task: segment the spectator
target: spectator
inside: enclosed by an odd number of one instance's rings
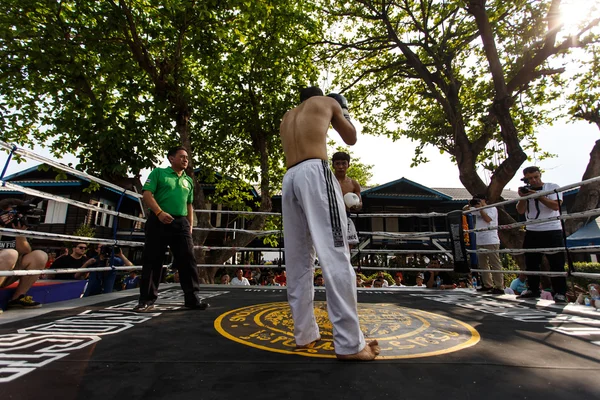
[[[280,284],[275,281],[275,277],[273,274],[269,274],[266,279],[266,286],[281,286]]]
[[[519,295],[524,291],[527,289],[527,275],[523,274],[519,274],[519,276],[511,282],[510,287],[510,288],[514,293],[515,294]]]
[[[48,259],[48,255],[41,250],[33,250],[27,240],[24,236],[17,236],[8,240],[0,241],[0,270],[4,271],[19,270],[43,270]],[[0,277],[0,288],[8,286],[15,282],[19,282],[12,297],[7,304],[7,308],[36,308],[41,307],[40,303],[36,301],[30,296],[26,295],[28,291],[38,279],[40,275],[32,275],[30,276],[18,276]],[[21,216],[14,208],[24,203],[22,200],[10,198],[0,201],[0,226],[8,228],[23,230],[28,228],[22,223]]]
[[[250,284],[247,278],[243,276],[244,272],[241,268],[236,270],[236,277],[234,277],[231,281],[231,285],[235,285],[250,286]]]
[[[116,270],[111,270],[109,271],[94,271],[88,274],[86,273],[76,273],[76,277],[87,275],[89,276],[88,284],[84,293],[84,297],[96,295],[104,293],[111,293],[113,290],[116,278]],[[95,258],[88,260],[81,268],[97,268],[113,266],[129,266],[134,265],[123,255],[121,248],[115,248],[115,255],[113,256],[113,250],[111,246],[106,245],[101,247],[100,254]]]
[[[476,232],[476,241],[477,249],[490,250],[495,252],[487,253],[477,253],[480,268],[489,271],[491,270],[500,271],[502,266],[498,252],[500,245],[500,241],[497,229]],[[503,277],[501,272],[483,272],[481,275],[483,283],[481,288],[475,289],[480,292],[488,292],[492,294],[504,294],[504,284]],[[475,220],[475,228],[498,227],[498,212],[496,207],[493,207],[471,212]],[[474,196],[467,207],[471,209],[476,208],[487,206],[487,198],[482,193]]]
[[[395,279],[395,284],[391,286],[393,287],[402,287],[406,286],[402,284],[402,275],[397,275],[393,278]]]
[[[549,248],[563,248],[564,244],[561,222],[557,218],[560,214],[560,209],[562,202],[562,193],[552,193],[547,195],[526,200],[519,200],[516,206],[517,212],[526,216],[527,221],[532,221],[549,218],[555,219],[547,222],[527,225],[523,249]],[[520,196],[528,196],[540,191],[548,191],[558,189],[558,184],[542,182],[541,173],[538,167],[530,166],[523,170],[525,186],[520,188],[518,192]],[[554,302],[559,303],[566,303],[567,284],[564,276],[550,277],[554,294]],[[528,289],[519,294],[519,298],[540,298],[539,284],[540,276],[532,275],[528,277]],[[553,254],[545,254],[550,266],[550,270],[554,272],[564,272],[565,256],[563,251],[559,251]],[[539,252],[525,253],[526,270],[531,271],[539,271],[544,253]]]
[[[275,279],[277,283],[278,283],[282,286],[286,286],[287,281],[287,277],[286,272],[284,269],[279,275],[277,275]]]
[[[378,271],[376,280],[377,279],[381,279],[382,281],[382,287],[388,287],[389,285],[386,278],[385,277],[385,273],[382,271]]]
[[[71,254],[57,258],[52,265],[52,269],[79,269],[88,261],[88,257],[85,255],[88,248],[88,243],[78,242],[73,244],[71,250]],[[55,274],[54,279],[64,280],[83,279],[83,276],[78,276],[74,273],[65,273],[61,274]]]
[[[317,274],[314,280],[314,286],[317,287],[324,287],[325,285],[323,276],[320,273],[318,276]]]
[[[423,273],[419,273],[416,278],[416,285],[414,286],[421,287],[426,287],[426,285],[424,283],[424,275]]]
[[[383,288],[384,286],[385,279],[379,277],[375,279],[372,284],[372,288]]]
[[[134,271],[130,271],[130,273],[128,277],[127,277],[123,280],[122,289],[123,290],[138,288],[139,286],[139,276],[137,275],[137,271],[133,270]]]
[[[424,276],[424,280],[427,288],[436,288],[437,277],[440,277],[441,281],[441,286],[440,284],[439,289],[452,289],[456,288],[456,284],[453,283],[451,277],[448,272],[442,271],[427,271]],[[435,257],[433,257],[427,267],[428,268],[437,269],[442,267],[441,262]]]
[[[358,274],[356,277],[356,281],[357,287],[365,287],[365,285],[363,280]]]
[[[223,285],[229,285],[230,283],[230,276],[228,274],[224,274],[226,275],[221,276],[220,283]]]

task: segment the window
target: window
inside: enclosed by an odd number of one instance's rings
[[[95,212],[94,222],[96,226],[101,226],[111,228],[113,225],[114,220],[114,216],[106,213],[100,212]],[[101,208],[114,211],[116,208],[116,204],[111,201],[106,199],[100,198],[96,205]]]
[[[52,200],[49,200],[47,206],[44,223],[49,224],[64,224],[66,221],[66,217],[68,208],[68,204]],[[69,198],[69,195],[59,195],[62,197]]]

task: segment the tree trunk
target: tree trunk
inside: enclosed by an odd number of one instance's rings
[[[573,206],[569,212],[573,213],[585,211],[597,208],[600,200],[600,180],[580,187],[579,191],[575,199]],[[585,180],[600,176],[600,140],[597,140],[590,154],[590,159],[582,179]],[[575,232],[589,221],[596,217],[588,217],[584,218],[576,218],[565,221],[565,231],[567,236]]]

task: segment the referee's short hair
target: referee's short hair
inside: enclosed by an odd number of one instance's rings
[[[178,151],[183,150],[187,152],[187,151],[184,147],[180,146],[179,146],[168,149],[167,158],[174,157],[177,153]]]

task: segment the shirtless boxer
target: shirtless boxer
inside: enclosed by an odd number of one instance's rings
[[[302,90],[300,94],[301,104],[284,115],[280,129],[280,134],[288,170],[283,179],[282,200],[287,278],[287,291],[294,324],[294,336],[298,348],[308,348],[321,339],[313,308],[314,293],[313,272],[316,249],[327,285],[326,293],[328,314],[333,326],[333,337],[337,359],[367,361],[372,360],[381,352],[376,340],[366,343],[359,324],[357,309],[356,277],[351,265],[346,234],[347,219],[341,189],[328,165],[326,139],[330,123],[348,145],[356,144],[356,131],[350,121],[345,98],[337,93],[325,97],[318,87],[310,87]]]
[[[350,155],[344,152],[336,152],[332,158],[332,163],[335,176],[341,186],[342,196],[346,195],[348,193],[355,193],[358,197],[360,201],[358,205],[351,207],[346,206],[346,210],[348,219],[347,230],[347,236],[350,249],[352,249],[353,245],[358,244],[359,242],[355,226],[353,222],[350,218],[350,213],[359,211],[362,207],[362,199],[360,193],[361,189],[359,184],[356,180],[351,178],[346,175],[350,162]]]

